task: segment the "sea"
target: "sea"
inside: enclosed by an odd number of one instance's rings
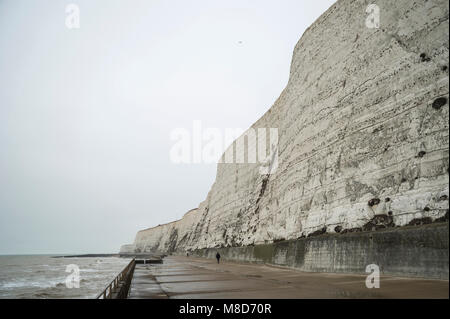
[[[130,261],[131,259],[115,257],[85,257],[57,258],[51,255],[0,255],[0,298],[5,299],[15,298],[26,299],[84,299],[95,298],[115,277]]]

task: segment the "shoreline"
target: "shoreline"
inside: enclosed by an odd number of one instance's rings
[[[61,255],[51,256],[51,258],[80,258],[99,257],[120,257],[118,253],[113,253],[115,254],[89,254],[71,255]]]

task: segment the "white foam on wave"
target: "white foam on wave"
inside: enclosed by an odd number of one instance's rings
[[[64,284],[65,286],[65,281],[63,280],[52,281],[46,280],[39,281],[21,280],[14,280],[5,283],[1,283],[0,288],[23,288],[28,287],[45,288],[49,288],[56,287],[60,284]]]

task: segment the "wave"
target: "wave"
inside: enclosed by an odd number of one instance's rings
[[[65,286],[65,281],[61,282],[62,281],[50,281],[46,280],[38,281],[33,281],[25,280],[19,281],[13,280],[15,281],[11,281],[4,283],[0,284],[0,288],[7,288],[5,289],[12,288],[35,287],[38,288],[48,288],[55,287],[59,284],[64,284]]]
[[[3,258],[6,262],[0,263],[0,298],[91,298],[104,288],[124,266],[125,260],[117,258],[87,259],[70,259],[70,261],[59,259],[45,259],[40,256],[29,256],[27,261],[22,259],[12,267],[6,266],[11,264],[11,260]],[[68,263],[78,264],[80,272],[80,288],[70,289],[66,286],[65,280],[70,274],[65,271]]]

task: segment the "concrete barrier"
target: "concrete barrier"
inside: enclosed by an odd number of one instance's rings
[[[449,245],[448,222],[417,226],[398,227],[380,231],[361,232],[342,234],[326,234],[318,236],[254,246],[210,248],[191,251],[189,255],[208,258],[214,258],[218,250],[223,260],[227,260],[268,264],[288,267],[311,272],[326,272],[365,273],[366,265],[375,264],[380,267],[381,273],[406,277],[419,277],[441,279],[449,279]]]

